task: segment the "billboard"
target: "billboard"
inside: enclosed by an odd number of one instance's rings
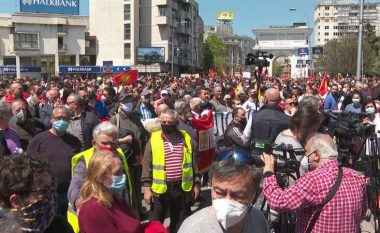
[[[312,47],[312,53],[315,55],[319,55],[323,54],[323,47]]]
[[[218,11],[217,14],[217,19],[220,20],[233,20],[234,18],[234,12],[232,11]]]
[[[79,0],[20,0],[20,11],[23,12],[44,13],[60,14],[64,14],[79,15]]]
[[[161,63],[165,62],[165,48],[163,47],[141,47],[137,48],[137,62],[140,63]]]
[[[103,61],[103,73],[112,73],[113,71],[113,61]]]

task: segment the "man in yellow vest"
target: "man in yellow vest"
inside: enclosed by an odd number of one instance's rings
[[[75,233],[79,233],[79,226],[77,217],[76,212],[76,205],[80,195],[80,188],[85,175],[86,170],[91,159],[93,155],[95,150],[117,150],[121,157],[123,162],[124,172],[128,178],[127,187],[123,194],[124,198],[131,206],[133,209],[133,188],[129,168],[124,154],[120,148],[118,148],[118,144],[125,143],[129,142],[125,142],[131,138],[125,137],[127,138],[118,139],[118,130],[116,126],[109,122],[103,122],[95,127],[93,131],[93,147],[80,153],[76,155],[72,158],[72,163],[71,167],[72,171],[72,177],[69,188],[68,192],[68,196],[69,204],[67,215],[69,222],[73,228]]]
[[[149,141],[146,146],[143,161],[142,181],[144,188],[144,199],[147,204],[151,206],[149,216],[149,221],[157,220],[163,223],[168,209],[170,210],[170,233],[176,233],[189,211],[189,204],[199,196],[199,178],[197,174],[197,168],[193,154],[193,150],[190,135],[185,131],[177,129],[178,119],[178,113],[173,110],[169,109],[161,113],[160,120],[162,130],[153,132]]]

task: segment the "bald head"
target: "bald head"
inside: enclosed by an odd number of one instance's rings
[[[160,116],[162,112],[164,112],[168,110],[169,108],[169,106],[165,104],[161,104],[157,106],[156,110],[157,116]]]
[[[276,88],[270,88],[266,91],[265,96],[268,102],[268,104],[276,104],[280,103],[281,100],[280,93]]]

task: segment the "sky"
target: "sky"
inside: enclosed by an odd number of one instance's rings
[[[269,25],[278,25],[287,26],[291,25],[295,22],[306,22],[313,26],[313,15],[315,0],[196,0],[199,4],[199,12],[204,21],[205,25],[212,25],[216,24],[217,11],[234,11],[235,18],[232,24],[236,34],[254,37],[251,29],[263,29],[268,28]],[[11,13],[19,11],[19,0],[0,0],[0,13]],[[91,0],[80,0],[80,14],[84,15],[88,15],[88,2]],[[289,11],[289,8],[295,8],[297,11]]]

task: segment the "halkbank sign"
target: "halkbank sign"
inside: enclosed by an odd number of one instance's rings
[[[43,13],[62,14],[66,14],[79,15],[79,0],[20,0],[20,11],[23,12]]]

